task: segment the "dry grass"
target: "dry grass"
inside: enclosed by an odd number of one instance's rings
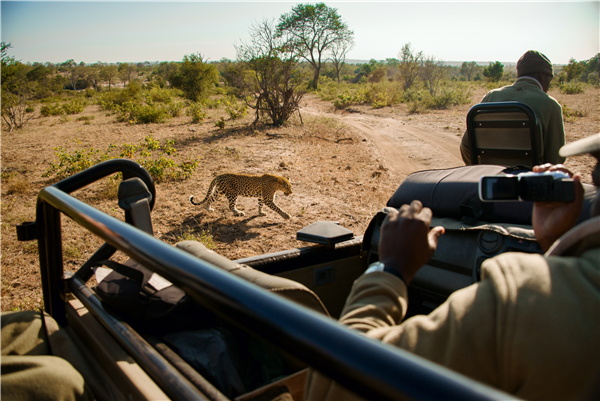
[[[42,307],[37,249],[35,242],[17,242],[14,224],[35,220],[35,205],[37,192],[57,179],[41,177],[52,162],[56,162],[53,147],[62,146],[68,153],[80,148],[106,149],[109,144],[137,143],[150,134],[161,143],[167,139],[175,139],[179,159],[201,158],[200,164],[190,180],[167,180],[157,184],[157,200],[152,214],[156,237],[173,244],[184,239],[196,239],[212,245],[216,252],[235,259],[307,245],[295,239],[296,231],[317,220],[334,220],[361,236],[374,212],[384,205],[396,185],[385,180],[386,175],[372,159],[367,148],[354,133],[331,118],[304,118],[304,126],[296,116],[286,127],[250,127],[253,116],[233,121],[220,109],[208,110],[209,118],[200,124],[191,124],[189,117],[180,117],[163,124],[133,126],[116,122],[94,106],[88,106],[82,114],[93,118],[59,122],[57,117],[35,118],[25,129],[11,133],[2,132],[2,310],[29,309]],[[257,216],[257,199],[241,198],[237,207],[247,213],[245,217],[235,217],[228,209],[225,199],[217,200],[214,213],[192,205],[188,199],[191,194],[203,197],[213,177],[224,172],[256,174],[269,173],[286,176],[290,179],[295,193],[287,197],[279,193],[274,201],[293,217],[289,222],[267,208],[265,217]],[[63,217],[63,248],[65,270],[75,271],[96,249],[101,242]],[[73,194],[114,217],[123,218],[116,202],[117,182],[106,179]],[[225,129],[219,129],[214,123],[222,117],[226,119]]]
[[[36,193],[57,179],[41,177],[55,159],[53,148],[61,146],[70,152],[79,148],[106,149],[109,144],[138,143],[149,135],[162,142],[174,138],[180,159],[202,158],[191,179],[181,181],[167,180],[157,184],[157,202],[152,216],[156,237],[173,244],[186,238],[211,242],[216,251],[232,260],[307,245],[294,239],[298,230],[318,220],[336,221],[361,236],[373,214],[385,204],[398,185],[371,153],[372,148],[360,139],[361,135],[331,118],[332,106],[308,95],[306,101],[323,105],[320,117],[303,117],[304,126],[296,116],[287,126],[276,128],[267,126],[251,127],[254,115],[233,122],[223,109],[210,109],[204,122],[192,125],[190,117],[177,117],[164,124],[132,125],[117,122],[95,106],[88,106],[78,118],[63,122],[57,117],[34,118],[24,129],[9,133],[2,127],[1,249],[2,277],[1,284],[2,310],[37,309],[43,305],[40,286],[39,263],[36,242],[20,242],[16,240],[15,224],[35,220]],[[269,173],[286,176],[291,181],[294,193],[286,198],[280,192],[274,201],[293,217],[289,222],[267,208],[265,217],[257,216],[257,199],[241,198],[237,207],[247,213],[244,217],[233,217],[224,199],[216,201],[214,213],[190,204],[189,196],[203,197],[213,177],[224,172],[255,174]],[[363,106],[355,108],[358,112],[410,121],[432,130],[450,130],[460,135],[464,129],[464,119],[469,105],[411,116],[404,104],[380,109]],[[564,95],[552,92],[562,103],[584,115],[566,124],[568,142],[599,132],[598,89],[578,95]],[[63,245],[65,270],[75,271],[98,247],[101,241],[63,217]],[[73,194],[108,214],[121,218],[123,214],[116,202],[117,182],[106,179]],[[588,171],[594,161],[588,155],[568,159],[567,165],[578,171]],[[473,93],[473,104],[477,103],[486,90]],[[223,117],[226,128],[221,129],[215,125]]]

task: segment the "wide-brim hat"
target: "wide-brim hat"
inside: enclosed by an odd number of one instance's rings
[[[576,141],[571,143],[567,144],[560,148],[559,153],[560,156],[565,157],[579,155],[583,154],[590,153],[597,157],[600,157],[600,133],[593,135]]]

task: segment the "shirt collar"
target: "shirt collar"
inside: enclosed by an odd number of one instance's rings
[[[516,82],[520,82],[518,81],[525,82],[523,81],[534,83],[539,87],[539,89],[543,91],[543,88],[539,81],[534,78],[526,76],[522,76],[517,79]]]

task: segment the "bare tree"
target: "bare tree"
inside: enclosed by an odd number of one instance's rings
[[[299,103],[305,93],[298,87],[302,84],[303,76],[298,69],[298,59],[295,54],[294,49],[286,45],[280,38],[276,37],[272,20],[264,20],[259,23],[253,23],[250,29],[250,41],[236,46],[237,57],[243,68],[239,70],[229,78],[239,90],[239,95],[245,99],[247,105],[256,111],[255,125],[262,114],[266,114],[276,126],[283,124],[294,112],[299,110]]]
[[[480,68],[475,61],[470,61],[472,62],[464,62],[462,63],[460,72],[461,74],[462,75],[467,77],[467,81],[471,81],[472,78]]]
[[[120,63],[118,67],[118,71],[121,81],[125,84],[129,83],[131,80],[134,73],[136,72],[137,68],[135,64],[131,63],[123,62],[125,63]]]
[[[411,87],[418,76],[420,67],[423,60],[423,51],[415,54],[409,42],[403,46],[401,51],[398,55],[399,61],[398,67],[401,76],[400,78],[403,82],[403,87],[405,91]]]
[[[430,57],[424,58],[420,69],[420,76],[429,92],[432,96],[436,96],[441,84],[444,80],[447,72],[444,67],[442,61],[436,61],[435,57],[431,56]]]
[[[111,64],[109,65],[103,65],[100,69],[99,76],[103,81],[108,82],[109,88],[110,91],[112,84],[116,84],[116,79],[118,75],[118,68],[115,64]]]
[[[341,69],[345,63],[347,53],[354,47],[354,41],[352,35],[347,38],[339,41],[334,42],[331,47],[331,54],[330,59],[336,71],[337,81],[340,84],[340,73]]]
[[[1,76],[1,110],[2,118],[8,126],[10,133],[15,129],[20,129],[33,117],[33,113],[26,113],[27,101],[30,99],[31,93],[25,72],[27,67],[19,61],[16,61],[13,56],[8,56],[8,50],[12,47],[11,43],[1,42],[0,48],[1,58],[1,66],[0,70]]]

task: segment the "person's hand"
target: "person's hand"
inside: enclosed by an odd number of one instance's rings
[[[386,268],[393,269],[400,273],[408,286],[416,273],[431,257],[435,251],[439,238],[445,231],[443,227],[436,227],[430,230],[432,214],[431,208],[423,208],[421,201],[415,200],[409,205],[403,205],[398,212],[394,209],[387,215],[381,227],[379,246],[379,260],[385,264]]]
[[[540,166],[534,166],[533,171],[539,173],[550,171],[560,171],[569,174],[575,182],[575,200],[572,202],[535,202],[533,207],[532,224],[538,243],[544,252],[547,251],[554,242],[574,226],[582,210],[584,192],[581,183],[581,174],[574,174],[561,164],[557,165],[553,165],[548,163]]]

